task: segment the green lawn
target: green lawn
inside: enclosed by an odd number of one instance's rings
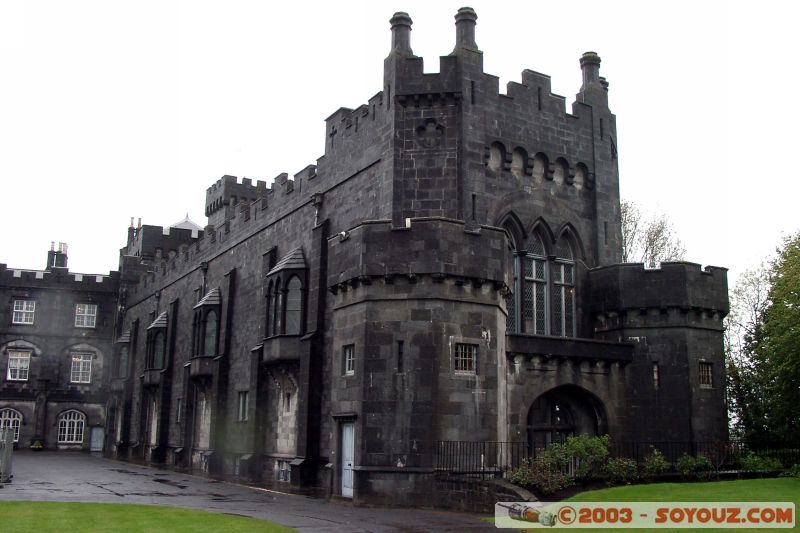
[[[756,501],[761,502],[795,502],[796,510],[800,510],[800,478],[771,478],[697,483],[663,483],[625,486],[582,492],[567,500],[575,502],[595,502],[599,501],[616,502],[654,501],[659,502],[711,502],[716,501],[735,502],[739,501],[744,502]],[[756,529],[740,529],[703,529],[702,531],[734,532],[757,531]],[[685,532],[690,530],[684,529],[637,530],[640,531],[672,531]],[[610,531],[607,529],[580,529],[580,531]],[[798,523],[795,515],[796,528]]]
[[[269,522],[252,518],[188,509],[159,506],[113,504],[42,502],[9,501],[0,503],[0,528],[4,533],[31,532],[40,533],[57,531],[70,533],[87,532],[190,532],[205,531],[290,533],[296,530]]]

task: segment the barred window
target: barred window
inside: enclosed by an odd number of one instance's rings
[[[355,370],[355,363],[354,344],[345,345],[342,352],[344,375],[353,375]]]
[[[14,431],[13,442],[18,442],[22,417],[20,413],[13,409],[8,408],[4,409],[0,409],[0,428],[9,428]]]
[[[59,417],[58,430],[58,443],[63,444],[81,444],[84,438],[85,416],[77,411],[71,410],[65,412]]]
[[[75,312],[75,327],[94,328],[96,324],[97,308],[97,304],[77,304]]]
[[[36,302],[32,300],[14,300],[14,304],[12,322],[14,324],[26,324],[31,325],[34,323],[35,309]]]
[[[9,356],[8,361],[7,379],[17,381],[25,381],[29,379],[30,351],[15,351],[13,350],[8,352]]]
[[[454,371],[459,374],[476,374],[477,344],[456,343],[455,348],[454,367]]]
[[[283,460],[277,460],[275,464],[275,475],[276,481],[289,482],[291,478],[290,473],[291,472],[290,467],[289,461]]]
[[[713,364],[709,362],[700,362],[699,367],[699,383],[701,388],[713,388],[713,376],[712,372],[713,368]]]
[[[91,379],[92,353],[72,353],[71,378],[71,383],[90,383]]]
[[[654,390],[658,390],[660,387],[660,373],[659,364],[654,362],[653,367],[653,386]]]

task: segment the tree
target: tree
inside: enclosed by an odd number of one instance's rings
[[[745,273],[737,284],[731,299],[731,312],[726,320],[726,339],[729,406],[734,424],[734,433],[752,443],[765,442],[797,443],[800,438],[800,334],[800,232],[794,236],[786,239],[769,266]]]
[[[676,234],[671,222],[665,214],[658,214],[646,218],[635,204],[626,200],[621,201],[621,222],[623,249],[622,262],[642,262],[646,268],[657,268],[661,262],[668,261],[683,260],[685,253],[685,247]]]
[[[769,433],[769,424],[766,418],[768,410],[762,393],[767,377],[764,362],[755,357],[755,349],[762,334],[764,316],[768,305],[768,298],[770,286],[768,265],[762,264],[757,269],[745,271],[740,277],[730,297],[730,311],[725,320],[725,344],[727,379],[728,405],[733,437],[742,438],[750,442],[761,440]]]

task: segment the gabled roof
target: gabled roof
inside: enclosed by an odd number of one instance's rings
[[[129,329],[124,332],[120,336],[116,341],[116,343],[130,343],[130,329]]]
[[[285,256],[268,272],[267,276],[269,276],[283,270],[292,269],[303,269],[307,268],[302,248],[298,247],[290,252]]]
[[[205,306],[218,306],[221,302],[221,293],[219,288],[214,288],[207,293],[193,308],[196,309]]]
[[[160,313],[153,323],[149,325],[146,329],[148,330],[156,328],[167,328],[167,311]]]

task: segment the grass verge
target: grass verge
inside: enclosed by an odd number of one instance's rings
[[[172,533],[206,531],[220,531],[235,533],[261,532],[276,533],[290,533],[296,530],[270,522],[253,518],[208,512],[199,510],[160,506],[96,503],[31,502],[24,501],[0,501],[0,529],[5,533],[40,533],[56,531],[73,533],[90,532],[168,532]]]

